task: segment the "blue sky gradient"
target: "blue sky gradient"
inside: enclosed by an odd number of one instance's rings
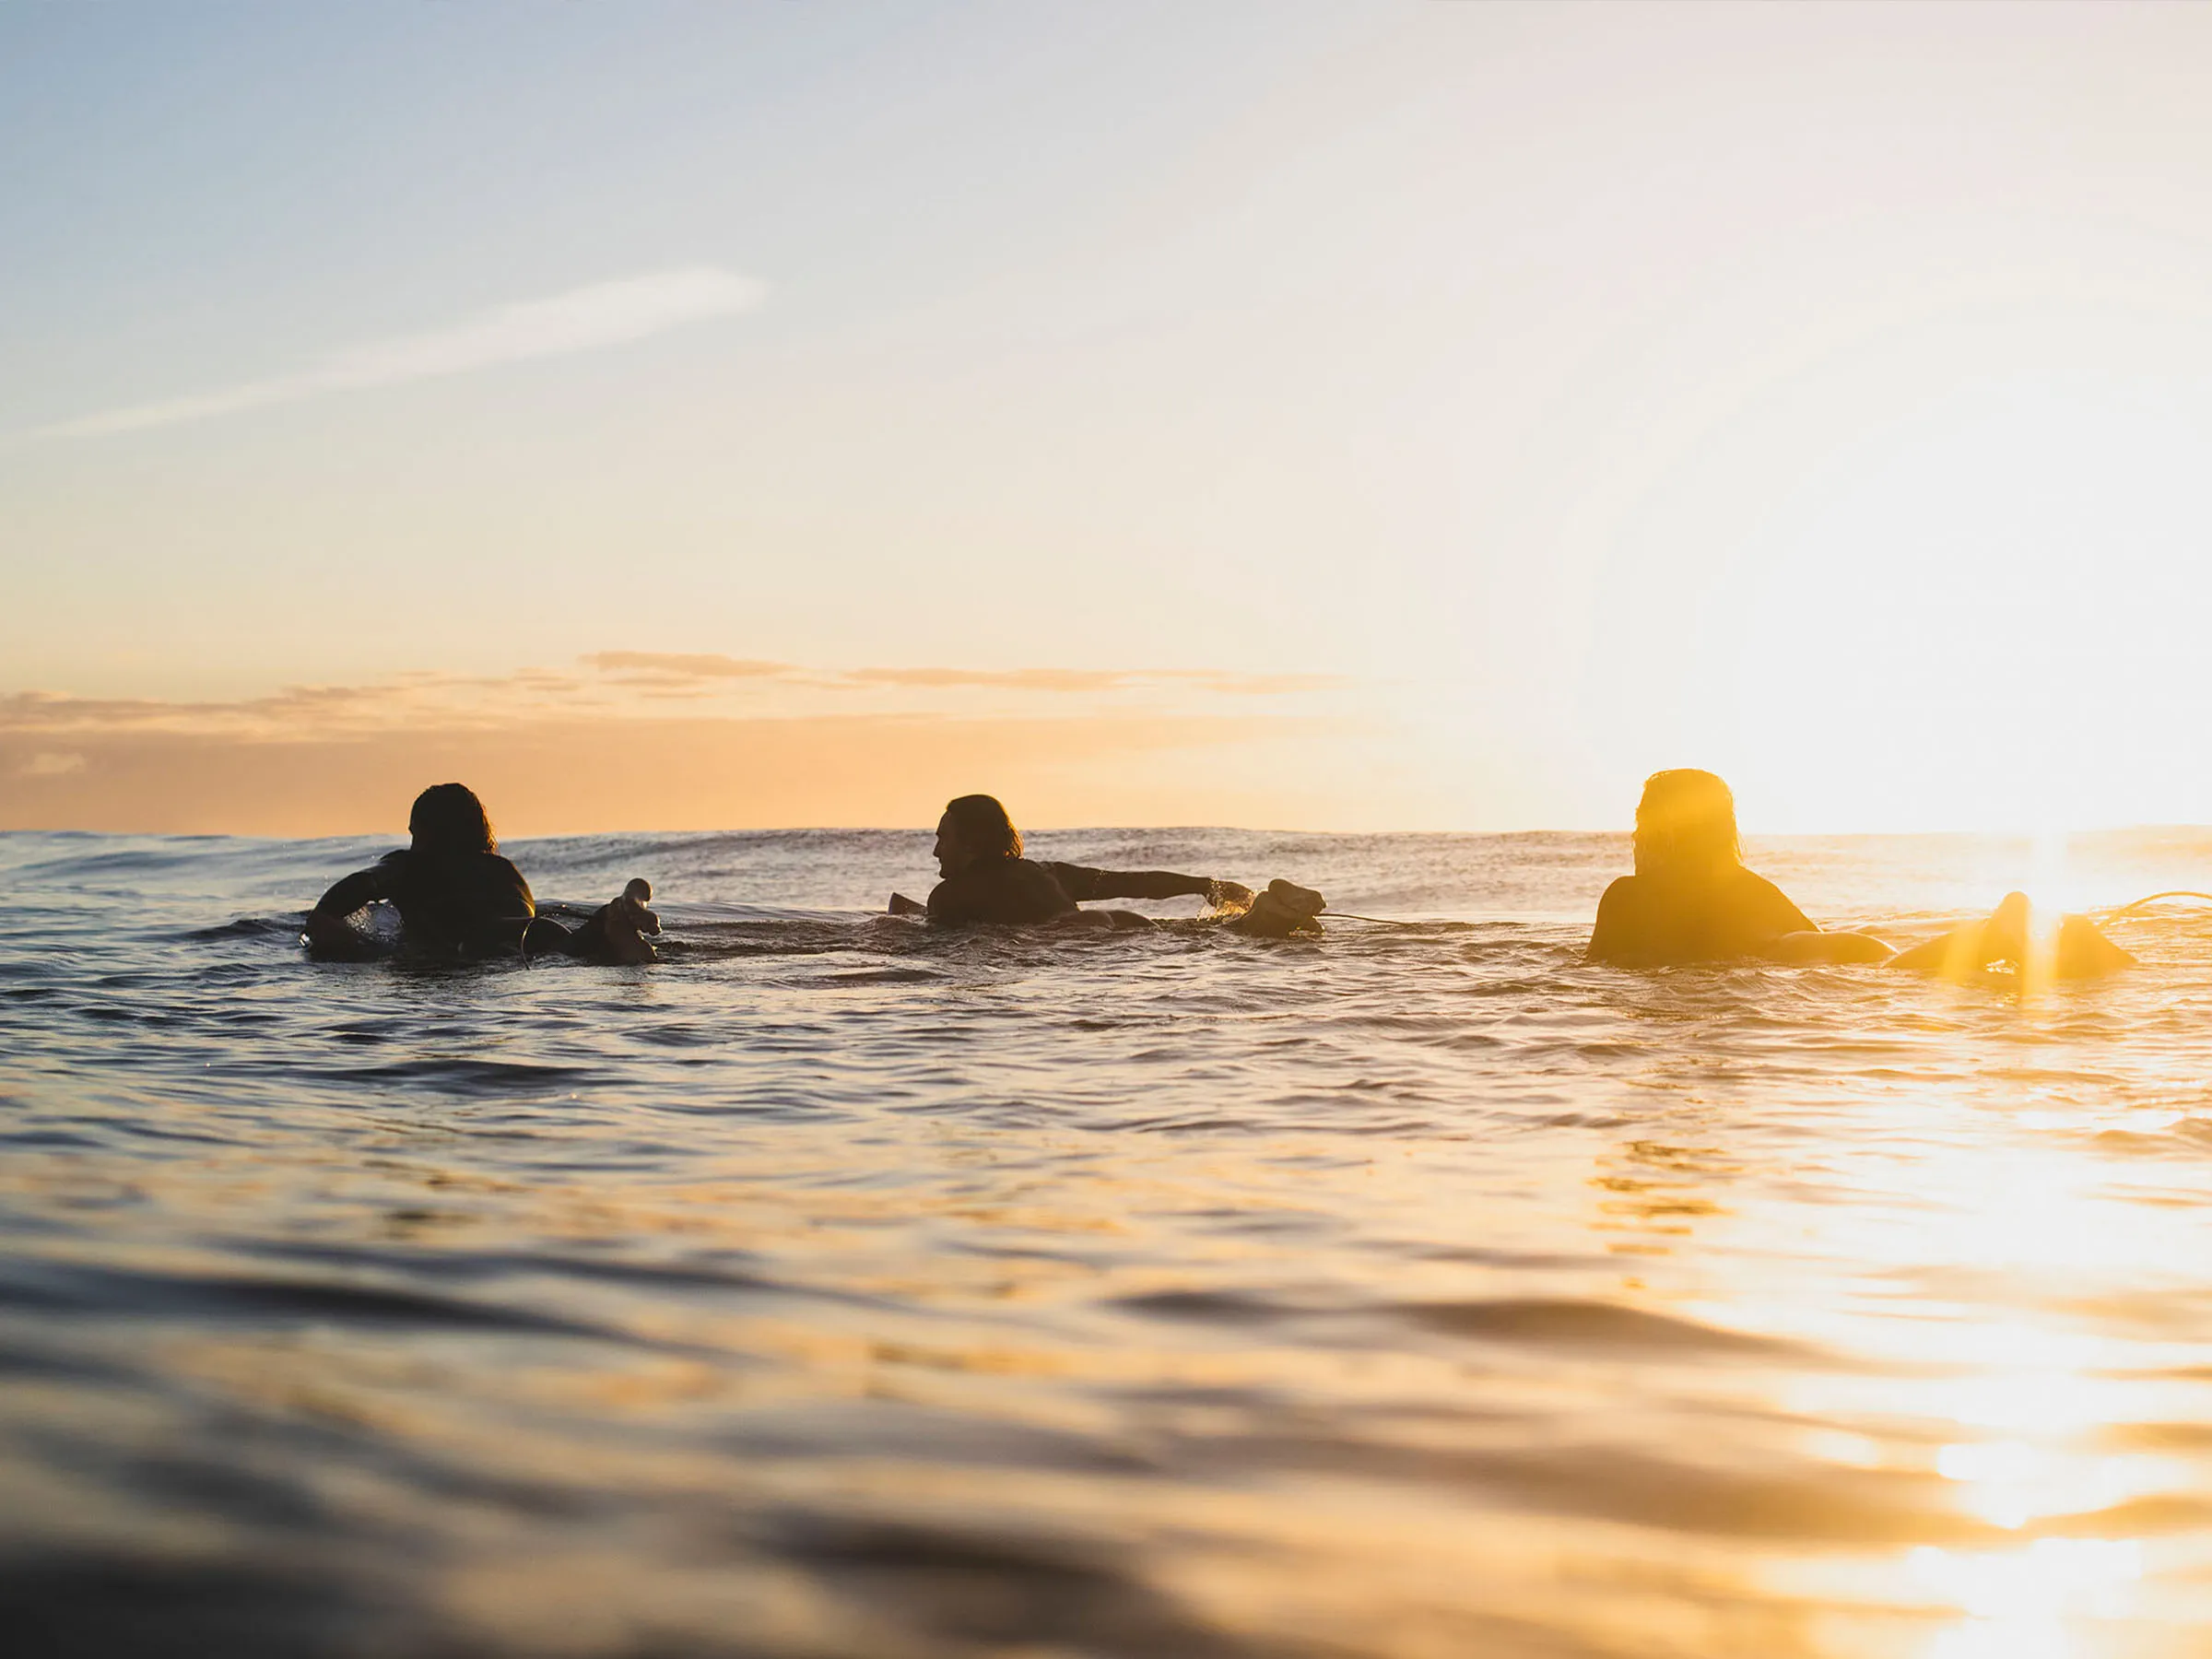
[[[1706,763],[1735,778],[1754,822],[1832,829],[2212,818],[2212,782],[2168,763],[2212,715],[2189,620],[2212,607],[2212,508],[2194,480],[2212,429],[2212,14],[2186,8],[1277,5],[0,6],[0,695],[259,706],[285,686],[363,694],[424,674],[512,684],[616,651],[952,674],[878,682],[887,719],[1105,721],[1114,732],[1238,732],[1209,674],[1280,686],[1266,745],[1155,758],[1184,794],[1131,783],[1127,810],[1335,827],[1542,827],[1618,823],[1645,770]],[[50,701],[13,778],[22,813],[129,815],[124,782],[89,806],[98,744],[57,748]],[[834,719],[794,681],[686,689],[718,719]],[[1065,790],[1040,773],[1030,819],[1112,813],[1114,769]],[[1090,675],[1095,699],[1041,689],[1033,668]],[[605,685],[604,719],[650,712]]]

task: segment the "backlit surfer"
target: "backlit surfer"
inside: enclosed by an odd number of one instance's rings
[[[424,790],[414,802],[408,826],[413,843],[335,883],[305,916],[303,933],[311,953],[343,959],[374,952],[346,918],[373,902],[389,902],[400,916],[403,948],[413,954],[468,959],[512,953],[561,954],[601,961],[634,963],[654,960],[653,948],[643,935],[660,932],[659,919],[646,906],[652,891],[645,880],[631,880],[620,897],[594,912],[573,932],[537,913],[531,888],[516,866],[500,853],[482,802],[465,785],[449,782]]]
[[[888,906],[893,914],[924,914],[936,924],[1061,923],[1094,926],[1149,926],[1148,919],[1125,912],[1083,912],[1080,901],[1195,896],[1240,913],[1228,924],[1238,931],[1271,938],[1320,931],[1314,919],[1325,905],[1320,894],[1277,880],[1258,896],[1241,883],[1163,871],[1115,872],[1062,863],[1034,862],[1024,856],[1021,838],[1002,804],[993,796],[971,794],[950,801],[937,827],[935,853],[942,878],[924,904],[895,892]]]
[[[2025,970],[2031,957],[2029,901],[2021,893],[2010,894],[1983,920],[1962,924],[1936,939],[1900,952],[1868,933],[1823,931],[1772,883],[1744,865],[1732,795],[1724,781],[1709,771],[1683,769],[1657,772],[1648,779],[1638,808],[1634,836],[1635,874],[1614,880],[1601,900],[1585,959],[1622,966],[1649,967],[1749,958],[1785,963],[1865,963],[1958,977],[2002,965]],[[2066,916],[2060,924],[2050,964],[2054,978],[2077,979],[2100,976],[2136,962],[2084,916]]]

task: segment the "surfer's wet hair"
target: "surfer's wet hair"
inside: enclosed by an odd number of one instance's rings
[[[1676,769],[1655,772],[1647,779],[1637,811],[1633,844],[1637,874],[1706,874],[1719,868],[1741,865],[1742,855],[1732,792],[1718,775],[1699,769]]]
[[[485,808],[473,791],[459,782],[447,782],[428,787],[414,800],[408,828],[417,851],[440,853],[458,853],[497,851],[497,839]]]
[[[949,801],[945,815],[958,831],[960,845],[975,857],[1018,859],[1023,855],[1023,841],[1003,805],[994,797],[985,794],[968,794]]]

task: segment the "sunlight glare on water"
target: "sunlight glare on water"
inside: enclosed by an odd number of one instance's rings
[[[2178,904],[2113,924],[2145,969],[2099,987],[1936,984],[1869,969],[1618,971],[1579,962],[1595,895],[1628,862],[1621,839],[1108,831],[1036,837],[1048,856],[1306,881],[1364,915],[1312,945],[1244,942],[1188,920],[1144,936],[943,936],[865,911],[926,881],[926,834],[599,837],[514,848],[542,897],[583,904],[648,874],[672,933],[655,968],[311,966],[292,942],[300,906],[377,846],[25,835],[0,838],[19,918],[0,963],[0,1590],[14,1619],[113,1652],[866,1654],[1535,1655],[2129,1659],[2196,1653],[2212,1610],[2212,1253],[2201,1199],[2212,1172],[2212,920]],[[1936,836],[1763,842],[1751,854],[1816,916],[1912,940],[2021,885],[2055,908],[2201,884],[2212,841],[2162,830],[2044,844]]]

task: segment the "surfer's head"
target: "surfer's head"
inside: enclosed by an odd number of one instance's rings
[[[473,791],[459,782],[445,782],[425,789],[417,798],[410,812],[409,828],[415,850],[438,855],[497,851],[496,837],[484,806]]]
[[[1724,781],[1712,772],[1693,768],[1658,771],[1648,778],[1637,811],[1633,842],[1635,866],[1639,875],[1697,877],[1741,865],[1741,850],[1732,794]]]
[[[942,876],[947,877],[974,865],[1022,856],[1022,839],[1000,801],[986,794],[970,794],[949,801],[938,826],[935,853]]]

